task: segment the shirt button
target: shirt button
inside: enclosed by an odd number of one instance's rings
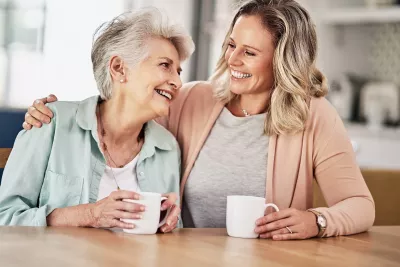
[[[144,172],[140,172],[139,174],[140,176],[144,176]]]

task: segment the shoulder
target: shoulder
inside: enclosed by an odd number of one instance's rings
[[[195,81],[183,85],[177,98],[170,107],[170,111],[168,119],[168,123],[164,123],[172,133],[176,136],[178,131],[180,123],[187,124],[185,127],[191,122],[196,123],[209,115],[217,102],[217,101],[214,97],[214,92],[212,84],[208,82],[202,81]]]
[[[158,123],[154,120],[150,120],[152,121],[147,122],[147,125],[145,138],[149,139],[150,138],[152,143],[153,142],[155,146],[165,150],[174,151],[179,151],[179,146],[173,134],[164,127]]]
[[[317,129],[322,127],[324,128],[334,126],[340,118],[336,110],[332,105],[325,97],[321,97],[317,98],[313,96],[310,100],[309,109],[309,119],[307,127],[312,127],[310,128]]]
[[[79,106],[79,102],[56,101],[58,102],[49,103],[45,105],[53,112],[53,117],[48,124],[44,124],[39,128],[34,127],[30,130],[26,131],[27,130],[22,130],[18,136],[28,136],[31,138],[37,135],[44,137],[45,136],[54,134],[54,133],[58,127],[74,118],[78,107]]]
[[[199,95],[203,95],[203,97],[213,97],[213,87],[211,83],[207,81],[194,81],[185,84],[182,86],[181,91],[182,94]]]
[[[173,104],[176,108],[180,109],[186,104],[192,105],[196,105],[208,103],[213,103],[215,102],[212,83],[204,81],[195,81],[188,83],[184,84],[181,89],[177,99]]]
[[[59,119],[60,118],[64,118],[74,116],[76,115],[79,105],[81,101],[76,102],[70,101],[56,101],[58,102],[49,103],[45,105],[53,112],[55,118]]]
[[[315,141],[322,140],[327,141],[333,139],[331,138],[339,137],[347,139],[347,132],[341,119],[336,110],[328,100],[323,97],[318,98],[311,98],[310,105],[310,112],[308,125],[307,125],[309,133],[311,133]]]

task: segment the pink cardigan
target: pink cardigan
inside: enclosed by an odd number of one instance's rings
[[[325,98],[312,98],[310,102],[310,113],[305,132],[293,135],[275,135],[270,137],[268,152],[266,191],[267,201],[277,204],[280,209],[292,207],[301,210],[306,210],[312,208],[313,202],[313,178],[317,180],[329,208],[315,208],[327,218],[328,224],[324,236],[348,235],[368,230],[373,224],[375,216],[375,208],[373,199],[357,165],[352,147],[343,124],[335,110]],[[182,165],[181,196],[183,196],[185,185],[196,159],[201,149],[224,105],[214,99],[212,85],[206,82],[193,82],[184,85],[178,97],[173,103],[170,109],[169,117],[158,120],[174,134],[180,144],[182,155]]]

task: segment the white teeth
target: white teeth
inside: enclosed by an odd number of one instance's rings
[[[172,99],[172,95],[169,93],[158,89],[154,90],[159,94],[163,96],[164,96],[170,100]]]
[[[234,77],[239,79],[248,78],[252,76],[251,74],[248,74],[233,70],[231,70],[231,75]]]

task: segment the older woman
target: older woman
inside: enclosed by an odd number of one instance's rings
[[[374,202],[357,165],[353,151],[340,117],[324,97],[327,93],[325,78],[315,65],[317,49],[317,39],[314,25],[307,11],[293,0],[251,0],[245,2],[236,13],[223,45],[222,54],[210,82],[195,82],[184,85],[179,97],[170,108],[169,116],[162,122],[176,136],[181,148],[183,171],[181,185],[184,227],[225,227],[226,195],[240,194],[266,197],[268,202],[275,202],[282,211],[267,214],[256,222],[255,232],[259,233],[261,238],[271,238],[275,240],[302,239],[318,236],[323,237],[352,234],[365,231],[374,223]],[[42,99],[32,107],[24,125],[25,129],[40,123],[34,117],[43,121],[50,112],[43,104],[47,99]],[[318,182],[329,207],[313,208],[313,179]]]
[[[175,138],[163,127],[152,120],[158,117],[168,115],[170,105],[175,99],[182,84],[179,76],[181,71],[180,62],[190,56],[194,49],[194,45],[191,39],[180,26],[169,23],[157,9],[147,9],[121,15],[99,29],[92,48],[93,70],[100,94],[79,102],[57,102],[48,106],[54,115],[52,122],[40,129],[20,132],[18,136],[4,172],[2,184],[0,188],[0,225],[56,226],[76,226],[106,228],[135,228],[134,224],[124,222],[120,219],[139,219],[146,207],[121,200],[126,199],[140,199],[140,191],[164,193],[169,199],[163,203],[162,209],[172,208],[166,224],[161,230],[165,232],[171,231],[177,224],[180,211],[179,205],[175,205],[179,191],[180,167],[180,150]]]

